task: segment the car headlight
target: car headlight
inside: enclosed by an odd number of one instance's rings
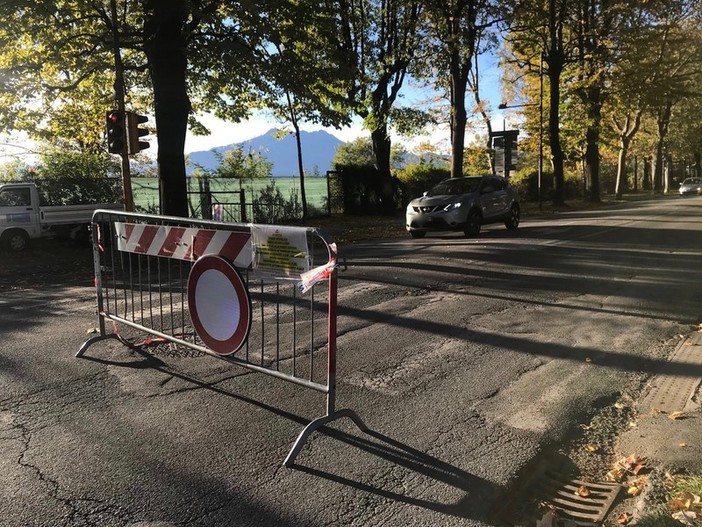
[[[447,212],[459,208],[463,205],[462,204],[461,202],[456,202],[448,204],[442,209]]]

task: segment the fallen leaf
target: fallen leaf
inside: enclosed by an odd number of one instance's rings
[[[685,448],[689,445],[687,443],[683,442],[682,442],[677,445],[681,448]]]
[[[586,444],[585,446],[584,444],[584,449],[588,452],[592,453],[596,453],[598,451],[598,447],[596,445],[592,444]]]
[[[620,409],[626,408],[625,407],[625,405],[623,403],[619,402],[618,402],[614,404],[615,408]]]
[[[591,363],[592,361],[592,359],[588,357],[585,360],[586,363]]]
[[[587,497],[590,495],[590,491],[588,490],[586,486],[582,485],[576,490],[575,494],[581,497]]]
[[[680,411],[675,411],[668,415],[668,417],[672,420],[676,420],[683,419],[685,416],[684,412]]]
[[[610,471],[605,475],[609,481],[613,481],[617,482],[621,481],[626,473],[626,468],[621,466],[617,466]]]
[[[633,515],[628,513],[622,513],[616,517],[616,524],[619,525],[626,525],[631,522],[632,518],[633,520]]]
[[[673,519],[677,520],[679,522],[688,527],[695,527],[695,521],[697,516],[694,512],[686,511],[678,511],[672,515]]]
[[[648,476],[640,476],[628,484],[627,493],[631,496],[638,496],[643,490],[648,481]]]
[[[642,469],[646,467],[648,462],[647,458],[639,457],[633,454],[626,458],[626,462],[629,464],[629,469],[633,474],[637,475]]]
[[[661,413],[663,413],[662,410],[656,407],[655,407],[650,410],[651,415],[657,415]]]
[[[86,334],[93,334],[98,333],[98,329],[96,328],[89,328],[86,332]]]

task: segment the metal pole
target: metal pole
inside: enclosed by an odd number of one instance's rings
[[[115,81],[114,86],[115,98],[119,112],[124,116],[124,135],[122,139],[123,145],[121,156],[121,168],[123,183],[123,194],[125,211],[132,212],[134,208],[128,152],[127,121],[124,96],[125,92],[123,65],[121,58],[116,0],[111,0],[112,33],[113,35],[113,51],[115,66]]]

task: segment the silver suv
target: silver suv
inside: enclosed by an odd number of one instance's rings
[[[406,229],[413,238],[421,238],[429,231],[463,231],[466,236],[477,236],[483,224],[503,222],[508,229],[517,229],[520,219],[520,210],[516,189],[503,177],[488,175],[453,178],[442,181],[421,197],[410,202],[406,210]]]

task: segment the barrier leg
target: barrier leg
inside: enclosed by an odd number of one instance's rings
[[[350,418],[362,432],[369,434],[370,430],[367,426],[357,414],[356,412],[350,409],[342,409],[330,414],[316,419],[312,421],[305,427],[296,440],[292,448],[282,464],[288,468],[293,465],[296,458],[300,451],[303,447],[308,437],[317,429],[339,418],[344,417]]]
[[[90,338],[83,343],[78,351],[75,356],[76,357],[80,358],[90,346],[96,342],[103,340],[114,338],[119,339],[118,335],[113,333],[111,334],[103,334],[94,336]]]

